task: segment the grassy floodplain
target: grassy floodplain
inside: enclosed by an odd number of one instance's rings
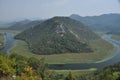
[[[66,75],[70,72],[74,75],[72,76],[77,76],[90,74],[96,71],[96,69],[94,69],[90,68],[92,69],[80,70],[50,70],[55,72],[57,72],[55,73]]]
[[[112,54],[115,52],[115,48],[112,45],[105,41],[101,39],[93,41],[90,45],[91,45],[92,48],[93,46],[94,52],[90,53],[70,53],[62,54],[46,55],[38,55],[34,54],[30,51],[26,42],[20,40],[16,40],[16,42],[14,46],[9,52],[9,54],[15,53],[30,57],[33,56],[37,58],[44,58],[47,63],[52,64],[58,64],[73,63],[85,63],[96,62],[103,61],[110,58],[116,54]],[[10,32],[14,34],[14,36],[22,31],[8,30],[0,30],[0,32]],[[101,33],[97,33],[99,34],[102,36]]]
[[[37,58],[44,58],[47,63],[52,64],[57,64],[72,63],[87,63],[100,61],[109,57],[111,57],[115,54],[112,54],[114,50],[114,47],[110,44],[106,42],[103,40],[101,40],[97,41],[97,44],[91,44],[91,46],[94,46],[95,52],[91,53],[70,53],[62,54],[46,55],[38,55],[31,53],[29,49],[27,44],[23,41],[19,40],[17,40],[15,45],[14,48],[11,49],[9,53],[11,54],[12,53],[16,53],[26,56],[31,57],[29,56],[33,56]],[[104,47],[103,45],[104,43]]]
[[[118,41],[120,41],[120,35],[112,35],[112,38]]]

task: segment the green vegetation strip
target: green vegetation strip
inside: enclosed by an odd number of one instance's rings
[[[64,74],[65,75],[69,73],[70,72],[75,75],[80,75],[89,74],[94,72],[98,69],[92,68],[91,69],[79,70],[53,70],[57,73],[60,74]],[[51,71],[53,71],[52,69]]]
[[[0,49],[4,47],[5,43],[5,41],[4,34],[0,33]]]

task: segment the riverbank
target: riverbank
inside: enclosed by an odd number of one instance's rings
[[[55,55],[38,55],[31,53],[29,49],[27,44],[23,41],[19,40],[17,40],[15,44],[16,45],[9,46],[12,47],[8,49],[10,50],[8,55],[14,53],[15,53],[25,56],[30,57],[34,57],[39,58],[37,59],[44,58],[45,60],[45,62],[49,64],[49,68],[52,69],[63,70],[67,71],[68,70],[74,70],[72,71],[76,70],[74,71],[81,70],[86,70],[90,71],[90,70],[94,69],[94,70],[98,68],[102,68],[108,65],[115,63],[117,61],[119,61],[119,57],[118,57],[119,56],[120,54],[118,55],[118,53],[117,53],[116,57],[112,58],[113,59],[108,60],[108,62],[104,60],[104,62],[94,63],[97,61],[101,61],[98,59],[103,59],[104,56],[102,55],[106,55],[106,57],[109,57],[110,59],[110,54],[112,55],[113,53],[102,54],[90,53],[89,54],[83,53],[79,54],[73,53],[72,54],[70,53]],[[104,39],[108,42],[111,42],[112,39],[111,38],[109,35],[106,35],[106,37]],[[112,42],[113,45],[117,44],[114,39]],[[11,39],[8,38],[14,38],[10,36],[11,37],[6,38],[10,41],[11,44]],[[104,44],[104,45],[105,46],[101,48],[103,48],[106,46],[105,41],[104,42],[104,43],[101,44],[103,44]],[[107,49],[111,48],[110,46],[106,48]],[[118,45],[120,49],[119,41],[118,44]],[[110,49],[108,52],[111,51]],[[95,55],[92,55],[90,54],[94,54]],[[104,52],[105,49],[103,49]],[[98,56],[93,56],[96,55]],[[101,43],[99,43],[100,45]],[[101,53],[100,51],[99,53]],[[84,59],[83,57],[84,55]],[[119,52],[120,52],[120,51],[118,51]],[[47,61],[48,60],[50,61]]]
[[[5,45],[3,49],[2,50],[3,53],[6,54],[8,53],[10,49],[14,47],[14,43],[15,41],[12,33],[7,33],[6,31],[4,38],[5,36]]]
[[[117,55],[116,51],[117,53],[117,48],[116,46],[113,50],[113,51],[110,52],[110,56],[109,54],[106,58],[99,61],[93,62],[95,63],[99,63],[104,62],[112,58],[116,55]],[[114,53],[114,54],[113,55],[113,53]]]
[[[16,30],[0,30],[0,33],[2,33],[3,35],[2,37],[0,37],[0,41],[3,41],[4,42],[4,47],[2,49],[3,49],[2,52],[6,54],[6,53],[9,53],[9,51],[14,47],[14,44],[13,44],[15,41],[13,37],[22,31],[16,31]],[[8,40],[5,39],[8,38],[9,36],[6,35],[6,34],[11,34],[11,36],[12,38],[9,38],[10,41],[12,42],[10,44],[12,44],[12,45],[7,45],[8,44]],[[7,47],[5,47],[6,45]],[[12,45],[13,45],[13,46]],[[10,48],[9,47],[10,47]],[[7,50],[7,51],[6,51]]]
[[[99,63],[104,62],[112,58],[117,55],[117,50],[118,52],[119,48],[117,45],[113,44],[112,43],[110,40],[104,38],[104,35],[101,36],[101,37],[112,45],[114,46],[113,50],[109,52],[108,50],[109,55],[104,59],[99,61],[94,62],[97,63]],[[113,39],[112,36],[114,35],[111,34],[109,38],[108,36],[109,39]]]
[[[112,35],[112,38],[118,41],[120,41],[120,34],[118,35]]]

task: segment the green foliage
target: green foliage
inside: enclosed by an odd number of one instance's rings
[[[41,61],[33,57],[31,57],[28,59],[28,64],[32,67],[34,68],[32,69],[37,69],[40,65]]]
[[[76,53],[87,52],[91,52],[92,50],[90,46],[89,47],[89,42],[92,40],[100,38],[96,35],[90,30],[81,23],[66,17],[55,17],[46,21],[45,21],[39,25],[25,31],[17,35],[15,38],[25,40],[28,44],[31,51],[37,54],[52,54],[69,53]]]
[[[0,49],[2,49],[4,47],[5,43],[4,34],[0,33]]]
[[[12,60],[13,58],[17,60],[15,61],[22,61],[20,60],[25,61],[27,61],[27,57],[20,55],[19,55],[15,53],[14,53],[9,56]]]
[[[8,57],[9,56],[3,56],[1,53],[0,56],[0,79],[7,79],[12,80],[13,76],[14,76],[15,80],[120,80],[120,63],[117,63],[115,64],[104,68],[103,70],[97,71],[94,73],[87,74],[83,75],[78,75],[80,76],[73,75],[70,71],[68,75],[62,74],[57,74],[57,73],[53,71],[49,71],[48,67],[47,69],[47,64],[44,63],[44,59],[40,59],[40,60],[37,59],[32,57],[28,58],[26,58],[26,57],[15,54],[13,54]],[[18,57],[19,56],[21,57]]]
[[[15,65],[16,67],[15,59],[11,59],[11,60],[6,56],[4,56],[0,55],[0,77],[5,76],[11,76],[15,74],[16,72]]]
[[[76,80],[73,76],[71,72],[69,72],[69,73],[65,79],[66,80]]]
[[[116,63],[116,64],[106,67],[102,70],[100,71],[96,71],[98,72],[94,73],[95,74],[90,77],[93,77],[94,75],[94,79],[92,80],[119,80],[120,78],[120,63]]]
[[[47,78],[46,74],[50,72],[48,70],[46,65],[47,64],[45,64],[43,59],[37,60],[39,59],[34,58],[30,57],[32,58],[28,58],[17,54],[13,54],[8,57],[9,56],[3,56],[1,53],[0,58],[0,79],[10,77],[11,79],[14,74],[16,79],[17,80],[44,80],[42,79]],[[43,76],[44,74],[44,78]],[[40,73],[42,74],[39,74]]]
[[[53,71],[49,71],[48,67],[47,69],[47,64],[44,63],[44,59],[41,59],[39,60],[33,57],[28,58],[23,56],[21,56],[17,54],[12,54],[8,57],[9,56],[3,56],[1,53],[0,55],[0,80],[3,79],[1,80],[5,80],[9,78],[9,80],[64,80],[65,76],[64,78],[64,75],[62,75],[58,74]],[[65,78],[68,80],[68,79],[71,80],[75,80],[73,76],[72,77],[72,73],[71,73]]]

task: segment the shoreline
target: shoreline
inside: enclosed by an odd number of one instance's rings
[[[109,56],[104,59],[99,61],[95,61],[94,63],[101,63],[111,59],[117,55],[118,54],[117,51],[118,51],[117,47],[114,47],[113,51],[109,54],[111,55]],[[114,55],[114,53],[115,53],[115,54]]]
[[[106,35],[105,37],[106,37],[106,40],[113,45],[114,45],[115,48],[113,48],[113,51],[110,52],[110,55],[108,55],[108,57],[105,58],[106,58],[99,61],[90,61],[85,63],[86,62],[78,63],[77,62],[76,63],[75,62],[74,63],[72,62],[72,63],[62,63],[64,65],[66,66],[70,64],[70,65],[73,65],[74,66],[74,64],[77,66],[79,66],[79,64],[82,66],[82,64],[85,66],[87,64],[87,65],[92,65],[92,64],[95,64],[96,65],[96,64],[99,64],[99,63],[102,64],[102,61],[104,63],[106,61],[111,59],[114,58],[115,55],[118,55],[113,53],[117,53],[119,46],[118,46],[118,49],[117,46],[116,46],[117,44],[115,45],[115,42],[110,41],[114,39],[111,39],[111,37]],[[78,69],[79,70],[80,69],[81,70],[87,69],[88,70],[92,68],[97,68],[93,66],[91,67],[91,66],[88,66],[87,68],[84,68],[82,69],[82,67]],[[14,42],[14,45],[13,44],[11,48],[10,47],[8,51],[9,51],[12,49],[16,46],[16,42]],[[58,65],[61,64],[61,63],[57,63]],[[36,57],[37,55],[35,55]],[[40,56],[38,56],[40,58]],[[72,70],[72,68],[71,69]],[[13,37],[13,36],[12,36]],[[110,38],[109,37],[110,37]],[[115,41],[115,40],[114,40]],[[8,54],[9,55],[9,54]],[[41,56],[42,57],[42,56]],[[51,65],[52,65],[52,64]],[[77,64],[77,65],[76,64]],[[64,67],[64,66],[63,66]],[[102,66],[101,67],[102,67]]]

